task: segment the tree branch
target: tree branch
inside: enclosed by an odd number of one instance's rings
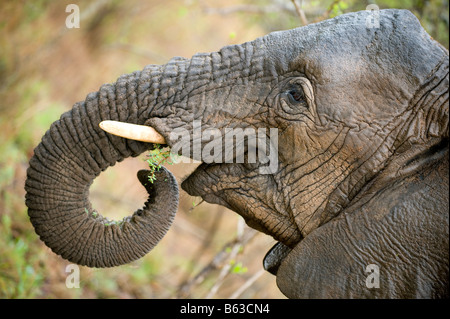
[[[291,0],[300,19],[303,25],[307,25],[309,24],[303,9],[301,7],[301,3],[300,6],[297,4],[296,0]]]
[[[244,246],[252,240],[258,233],[257,231],[248,227],[243,228],[241,235],[240,233],[239,227],[243,227],[238,225],[238,233],[236,237],[232,240],[226,243],[222,248],[203,269],[202,269],[191,279],[182,284],[179,288],[177,294],[177,298],[187,298],[191,293],[192,289],[196,286],[201,284],[212,271],[219,269],[222,264],[227,260],[230,260],[231,255],[235,253],[235,251],[239,252],[241,247]],[[226,277],[226,273],[224,270],[224,276],[218,281],[222,281],[217,285],[217,289],[213,287],[215,291],[213,292],[215,293],[222,283],[224,278]],[[212,288],[208,294],[211,295]]]
[[[240,295],[257,281],[265,272],[266,271],[262,268],[252,276],[231,295],[230,295],[229,299],[237,299]]]

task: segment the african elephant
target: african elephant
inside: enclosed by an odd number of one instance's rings
[[[277,276],[277,285],[286,296],[292,298],[436,298],[449,296],[449,204],[448,113],[449,52],[429,36],[414,15],[404,10],[380,10],[375,26],[369,11],[345,14],[329,20],[296,29],[272,33],[247,43],[225,47],[217,52],[196,54],[191,59],[175,58],[163,66],[150,65],[139,71],[119,77],[116,83],[103,85],[98,92],[91,93],[53,124],[43,137],[30,161],[25,188],[29,215],[38,235],[55,253],[73,262],[93,267],[108,267],[130,262],[146,254],[166,234],[177,208],[178,190],[175,178],[165,169],[153,185],[146,181],[147,172],[139,172],[139,179],[146,187],[150,196],[144,207],[119,223],[111,225],[93,210],[88,198],[89,187],[96,176],[116,162],[153,148],[152,140],[127,138],[112,135],[99,128],[99,122],[113,120],[153,128],[171,148],[180,141],[171,131],[181,128],[192,133],[196,122],[200,123],[202,131],[211,130],[222,132],[227,128],[277,129],[277,165],[274,171],[261,173],[262,162],[204,162],[180,185],[187,193],[224,206],[242,215],[248,225],[271,236],[278,242],[264,258],[264,268]],[[188,144],[199,143],[203,147],[209,142],[190,134]],[[202,161],[202,156],[192,150],[189,157]]]

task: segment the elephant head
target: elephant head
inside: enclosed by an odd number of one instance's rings
[[[320,296],[363,296],[350,280],[327,281],[331,263],[354,264],[359,256],[371,255],[382,265],[389,245],[376,244],[404,230],[403,225],[419,230],[421,223],[411,207],[411,216],[386,230],[385,237],[362,225],[365,216],[381,223],[393,210],[382,207],[372,216],[371,201],[379,202],[393,194],[408,200],[407,194],[396,189],[385,191],[393,185],[400,185],[434,163],[441,163],[448,151],[448,51],[429,37],[412,13],[402,10],[382,10],[377,17],[379,25],[370,24],[371,12],[353,13],[297,29],[273,33],[248,43],[226,47],[217,52],[197,54],[190,59],[176,58],[161,66],[149,65],[141,71],[119,77],[116,83],[103,85],[98,92],[91,93],[53,124],[42,140],[30,162],[26,187],[30,219],[42,240],[56,253],[74,262],[95,267],[107,267],[129,262],[147,253],[167,231],[176,210],[178,194],[175,179],[164,169],[154,185],[147,185],[145,171],[139,174],[151,197],[144,207],[118,225],[105,225],[105,219],[93,214],[88,198],[89,185],[101,171],[129,156],[135,156],[153,147],[152,140],[117,137],[105,132],[98,126],[102,121],[111,120],[151,127],[163,137],[165,144],[181,152],[179,146],[187,146],[190,157],[204,162],[180,185],[190,194],[227,207],[243,216],[248,225],[271,236],[279,242],[263,261],[266,269],[277,275],[279,288],[289,297]],[[205,152],[210,155],[212,136],[226,136],[230,129],[259,132],[266,137],[275,129],[276,134],[263,144],[253,143],[266,154],[275,148],[276,160],[268,171],[267,157],[258,153],[258,160],[250,161],[250,136],[244,135],[240,142],[246,146],[241,160],[235,152],[226,160],[226,147],[219,143],[220,156],[205,161]],[[448,205],[448,198],[434,201],[435,227],[420,232],[437,234],[440,244],[428,246],[439,271],[438,279],[430,279],[438,292],[448,285],[448,213],[442,213]],[[353,241],[341,239],[334,225],[352,230],[352,221],[354,225]],[[401,289],[388,290],[383,296],[402,296]],[[442,169],[448,190],[448,160]],[[358,238],[369,247],[367,252],[360,252]],[[418,239],[412,237],[406,243],[412,250]],[[236,152],[238,142],[231,146]]]

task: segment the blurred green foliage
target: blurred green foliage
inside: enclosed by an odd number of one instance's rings
[[[0,235],[0,240],[1,244],[0,249],[0,298],[31,298],[36,296],[37,294],[44,275],[41,268],[38,263],[37,252],[28,244],[33,235],[31,229],[21,233],[19,238],[16,233],[15,235],[10,215],[1,214]],[[12,198],[2,198],[8,202]]]
[[[414,13],[421,22],[423,26],[431,36],[447,48],[449,47],[449,0],[368,0],[364,1],[358,0],[296,0],[304,11],[309,23],[316,22],[342,14],[350,12],[365,10],[368,5],[373,4],[377,5],[381,9],[386,9],[393,8],[409,10]],[[253,16],[249,18],[255,22],[261,24],[269,31],[293,28],[301,25],[300,21],[293,10],[281,10],[275,12],[257,16]],[[256,1],[260,5],[268,6],[277,2],[272,0]],[[277,1],[285,4],[291,1]],[[248,3],[255,3],[255,1],[248,1]]]
[[[449,2],[445,0],[380,0],[376,1],[368,1],[368,3],[373,3],[377,5],[382,9],[391,8],[396,8],[407,9],[414,13],[420,21],[422,25],[432,37],[442,44],[447,48],[449,47]],[[363,10],[364,8],[357,4],[359,1],[347,1],[349,6],[346,10],[355,11],[355,9]]]

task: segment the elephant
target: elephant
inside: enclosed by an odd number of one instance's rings
[[[37,234],[55,253],[72,262],[91,267],[112,267],[131,262],[148,253],[168,231],[177,209],[179,195],[177,181],[167,169],[161,168],[154,183],[148,183],[148,171],[138,171],[138,178],[150,195],[144,207],[118,223],[111,223],[94,210],[88,199],[90,185],[100,173],[117,162],[155,148],[155,141],[138,132],[149,130],[163,139],[163,144],[174,149],[176,145],[190,146],[188,156],[203,162],[180,184],[183,190],[208,202],[224,206],[241,215],[249,226],[274,238],[277,244],[264,256],[263,267],[276,277],[277,287],[289,298],[449,298],[449,134],[448,119],[449,51],[431,38],[411,11],[388,8],[377,12],[363,11],[344,14],[328,20],[289,30],[273,32],[249,42],[227,46],[215,52],[196,54],[190,58],[175,57],[163,65],[148,65],[143,70],[120,76],[115,83],[103,85],[61,116],[46,132],[30,160],[25,185],[28,214]],[[250,161],[250,143],[245,147],[243,161],[202,160],[203,154],[194,150],[195,146],[206,147],[211,140],[194,134],[196,127],[203,132],[226,134],[226,128],[263,130],[276,129],[276,142],[265,140],[266,146],[275,145],[276,169],[261,171],[261,167],[267,167],[266,148],[257,161]],[[108,121],[121,122],[129,133],[111,134],[99,126]],[[180,145],[180,136],[172,132],[182,129],[188,137]]]

